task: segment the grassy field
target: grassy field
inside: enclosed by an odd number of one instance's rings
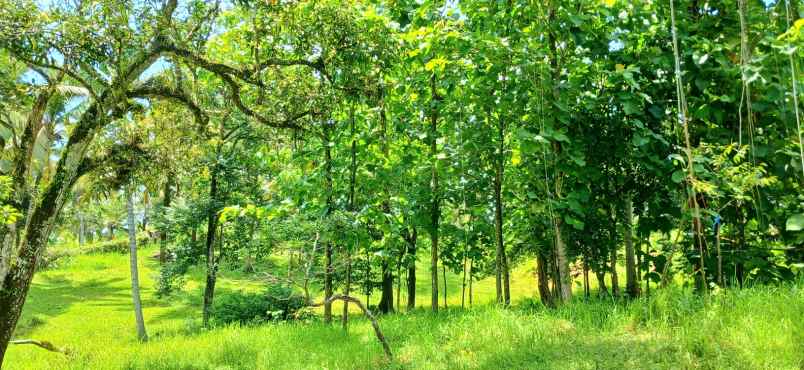
[[[513,308],[501,309],[489,304],[494,298],[494,280],[485,280],[476,285],[475,307],[465,310],[455,308],[433,315],[425,309],[383,317],[379,321],[395,355],[393,362],[385,359],[369,325],[362,317],[356,317],[347,333],[337,325],[329,326],[316,320],[249,327],[224,327],[206,331],[200,327],[202,269],[192,270],[183,291],[168,299],[157,299],[153,293],[157,262],[148,257],[154,250],[145,248],[140,256],[146,324],[152,340],[144,344],[136,342],[129,290],[128,256],[119,254],[79,255],[62,262],[60,267],[37,273],[15,336],[49,341],[72,350],[70,357],[26,345],[11,346],[6,358],[6,369],[448,369],[612,369],[633,368],[656,369],[700,368],[707,369],[804,369],[804,282],[776,287],[756,287],[739,291],[720,291],[705,300],[677,287],[630,303],[596,300],[586,302],[579,300],[555,310],[544,310],[536,303],[532,265],[518,267],[512,277]],[[260,289],[260,279],[231,271],[221,271],[217,294]],[[450,307],[460,306],[460,277],[448,275]],[[419,304],[429,302],[428,271],[424,268],[419,274]]]

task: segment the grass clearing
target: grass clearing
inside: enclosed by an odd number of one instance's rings
[[[514,307],[505,310],[492,305],[495,284],[491,278],[477,283],[474,308],[460,310],[460,276],[448,275],[448,301],[452,308],[433,316],[424,308],[380,318],[380,324],[396,356],[393,362],[386,361],[367,321],[356,315],[347,334],[337,325],[328,326],[317,320],[246,327],[231,326],[205,330],[199,327],[203,270],[193,269],[183,290],[169,299],[156,299],[153,289],[159,262],[148,257],[155,249],[144,247],[140,263],[144,311],[151,342],[141,344],[136,341],[126,254],[99,254],[71,256],[57,268],[37,273],[15,337],[47,340],[75,351],[70,357],[26,345],[10,346],[6,364],[9,369],[438,369],[609,369],[632,368],[659,369],[697,368],[710,369],[801,369],[804,365],[804,286],[802,282],[775,287],[755,287],[739,291],[719,291],[706,300],[680,288],[671,288],[628,304],[604,299],[580,300],[555,310],[544,310],[537,302],[531,266],[520,266],[513,275],[512,296],[516,298]],[[256,276],[234,271],[222,271],[217,296],[240,290],[259,290],[262,284]],[[421,268],[418,295],[422,305],[429,301],[428,270]]]

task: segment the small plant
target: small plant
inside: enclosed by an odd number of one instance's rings
[[[248,324],[257,324],[265,322],[293,319],[298,311],[306,305],[303,297],[293,292],[292,288],[282,285],[271,285],[263,293],[237,293],[221,296],[216,302],[214,307],[213,316],[216,323],[225,324],[233,323]]]

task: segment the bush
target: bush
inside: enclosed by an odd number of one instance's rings
[[[87,254],[100,253],[129,253],[129,241],[128,236],[124,238],[119,238],[111,240],[94,243],[82,248],[82,252]],[[151,241],[148,235],[144,233],[137,234],[137,242],[138,248],[143,247]]]
[[[256,324],[270,321],[287,320],[295,317],[297,312],[306,305],[303,297],[293,292],[292,288],[281,285],[274,285],[269,287],[262,293],[236,293],[222,296],[217,299],[213,308],[213,317],[216,323],[227,324],[236,322],[242,324]]]

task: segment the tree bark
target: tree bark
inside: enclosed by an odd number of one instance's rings
[[[584,293],[584,297],[588,299],[590,296],[589,272],[589,270],[588,259],[586,255],[584,255],[583,260],[583,271]]]
[[[550,290],[549,283],[548,272],[549,268],[548,264],[548,260],[542,253],[538,253],[537,260],[537,283],[541,302],[546,307],[555,307],[554,297]]]
[[[439,185],[437,147],[437,130],[438,110],[436,102],[440,100],[437,94],[435,73],[433,74],[430,81],[431,85],[431,93],[432,107],[430,117],[430,139],[431,173],[431,207],[430,211],[431,221],[430,226],[431,250],[431,308],[433,312],[438,312],[438,262],[439,256],[438,252],[439,232],[440,208]]]
[[[447,284],[446,271],[446,267],[447,266],[442,263],[442,274],[444,291],[443,292],[444,306],[445,310],[448,306],[447,305]]]
[[[85,219],[83,213],[79,211],[77,215],[77,217],[79,221],[78,242],[79,246],[83,246],[85,243],[86,228]]]
[[[173,174],[169,173],[163,189],[163,208],[162,212],[165,213],[170,206],[172,201],[172,190]],[[163,227],[160,234],[160,253],[159,260],[160,264],[164,264],[167,260],[167,252],[168,232],[167,227]]]
[[[617,250],[616,245],[610,250],[610,264],[611,274],[612,296],[618,297],[620,294],[617,269]]]
[[[207,217],[206,252],[207,256],[207,272],[205,289],[204,294],[202,318],[204,328],[208,326],[213,303],[216,280],[216,275],[218,264],[216,260],[214,244],[218,218],[217,216],[218,204],[217,206],[218,188],[217,180],[218,172],[218,168],[216,163],[210,172],[210,191],[209,196],[210,202]]]
[[[624,215],[625,217],[624,223],[625,225],[624,229],[626,276],[626,290],[629,297],[633,298],[639,296],[640,292],[640,287],[637,280],[636,264],[635,259],[635,254],[633,242],[633,204],[631,196],[626,195]]]
[[[390,313],[394,311],[393,300],[393,276],[387,258],[383,257],[382,266],[382,283],[381,298],[378,307],[379,311],[384,314]]]
[[[571,277],[569,271],[569,263],[566,254],[566,248],[561,235],[561,229],[562,221],[560,217],[556,217],[554,222],[555,234],[555,248],[558,277],[559,282],[558,283],[561,302],[567,302],[571,300],[572,296],[572,286]]]
[[[347,254],[346,259],[346,279],[344,291],[344,295],[348,296],[350,294],[351,286],[352,265],[351,256],[350,254]],[[349,306],[347,301],[344,301],[343,307],[342,322],[342,326],[344,330],[348,330],[348,312]]]
[[[137,249],[136,224],[132,199],[133,185],[129,185],[126,190],[126,203],[128,227],[130,258],[131,283],[132,295],[138,340],[143,341],[148,341],[148,337],[145,326],[140,295],[138,266]]]
[[[608,294],[608,290],[605,283],[605,272],[602,268],[598,268],[598,269],[594,271],[598,284],[599,289],[598,294],[600,297],[604,297]]]
[[[503,234],[503,220],[502,187],[504,171],[504,124],[501,117],[498,126],[498,137],[499,143],[495,170],[494,185],[495,223],[496,253],[497,255],[496,264],[498,275],[498,279],[497,284],[498,288],[497,295],[497,302],[502,303],[506,306],[510,305],[510,287],[508,261],[505,249]],[[500,276],[502,279],[502,289],[500,289]]]
[[[350,174],[349,193],[349,209],[352,213],[356,212],[356,203],[355,196],[357,161],[357,143],[355,119],[355,113],[354,104],[351,104],[349,113],[350,117],[351,152]],[[351,253],[347,252],[346,259],[346,281],[344,293],[347,297],[350,293],[351,285],[352,264],[351,257]],[[342,324],[345,331],[348,326],[348,310],[349,302],[345,300],[343,304]]]
[[[416,264],[417,242],[418,236],[416,227],[414,226],[406,239],[408,246],[407,251],[408,255],[407,278],[407,310],[409,311],[415,309],[416,301]]]
[[[332,172],[331,133],[330,123],[325,123],[324,128],[324,141],[325,167],[326,207],[326,217],[329,218],[333,211],[334,206],[333,201],[333,183]],[[332,243],[328,239],[325,245],[325,265],[324,288],[325,299],[324,310],[324,321],[329,324],[332,320],[332,306],[329,298],[333,295],[332,278]]]

